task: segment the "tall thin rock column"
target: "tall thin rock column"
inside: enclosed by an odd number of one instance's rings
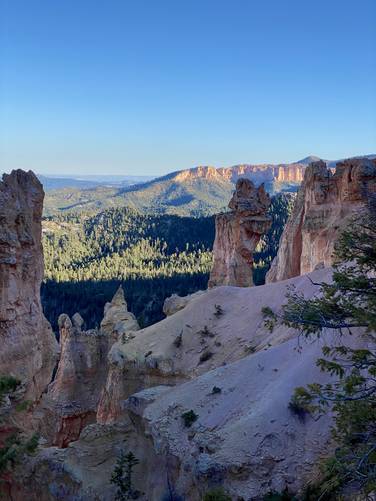
[[[214,262],[208,285],[209,288],[222,285],[245,287],[253,286],[253,253],[262,235],[266,233],[271,225],[271,218],[266,214],[271,202],[269,196],[265,191],[263,184],[257,188],[249,179],[240,178],[237,182],[234,194],[228,205],[231,211],[217,215],[216,220],[216,235],[213,250]]]

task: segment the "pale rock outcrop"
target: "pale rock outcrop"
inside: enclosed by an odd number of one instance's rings
[[[43,431],[45,436],[49,437],[52,442],[60,447],[65,447],[73,441],[78,439],[82,430],[87,424],[95,422],[98,404],[108,375],[108,364],[107,357],[112,344],[121,336],[126,336],[128,331],[133,331],[139,328],[137,321],[132,313],[128,312],[123,290],[120,286],[110,303],[105,304],[104,315],[100,329],[82,330],[84,322],[81,316],[77,312],[71,319],[65,314],[60,315],[58,322],[60,335],[61,355],[55,379],[49,388],[44,404],[48,411],[45,415],[50,416],[50,422],[44,418],[43,422],[48,424]]]
[[[118,341],[114,344],[123,344],[127,343],[135,337],[136,333],[140,328],[136,318],[131,312],[128,312],[123,290],[120,286],[111,303],[105,304],[105,316],[101,324],[101,330],[112,336],[113,341]],[[106,382],[102,387],[100,399],[97,410],[97,420],[102,421],[102,414],[107,416],[113,414],[120,404],[120,392],[122,388],[122,382],[118,379],[122,377],[122,373],[119,369],[116,363],[113,363],[113,359],[109,352],[107,362],[109,367]]]
[[[58,346],[50,325],[43,314],[40,298],[40,288],[43,275],[43,255],[41,241],[41,221],[44,193],[41,184],[33,173],[17,170],[8,175],[4,173],[0,188],[0,374],[13,375],[22,381],[25,391],[24,398],[34,402],[39,399],[50,381],[58,352]]]
[[[306,169],[303,182],[297,196],[293,211],[288,220],[281,238],[278,253],[266,277],[267,282],[282,280],[313,271],[321,262],[325,266],[330,266],[333,262],[333,256],[334,246],[339,234],[354,214],[358,214],[366,204],[368,194],[376,192],[376,161],[364,158],[348,160],[338,163],[334,175],[323,161],[311,163]]]
[[[60,447],[65,447],[72,441],[77,440],[83,427],[89,423],[94,422],[101,389],[104,385],[107,375],[107,356],[109,349],[109,339],[104,332],[93,329],[86,331],[82,330],[83,321],[80,315],[76,313],[71,320],[67,314],[60,315],[58,320],[61,348],[61,355],[55,379],[49,387],[44,403],[49,410],[50,420],[47,431],[42,429],[44,435],[49,437],[52,442]],[[47,424],[46,417],[42,423]]]
[[[277,312],[285,300],[286,283],[252,288],[224,287],[213,288],[194,298],[181,310],[158,323],[140,330],[133,339],[119,340],[112,347],[109,353],[109,374],[104,392],[98,410],[97,420],[107,424],[116,422],[124,416],[122,402],[134,393],[148,387],[159,385],[175,385],[196,377],[210,370],[236,361],[250,354],[282,342],[296,335],[295,331],[282,325],[272,334],[265,327],[261,309],[267,305]],[[293,281],[298,291],[304,291],[309,297],[317,288],[305,277],[298,277]],[[316,281],[327,278],[330,272],[326,269],[315,272],[313,276]]]
[[[266,213],[270,205],[270,196],[265,192],[263,184],[257,189],[249,179],[238,179],[236,189],[229,204],[230,212],[221,214],[216,217],[216,234],[213,249],[214,262],[208,286],[230,285],[244,287],[253,286],[253,253],[260,238],[270,228],[271,218]]]
[[[204,294],[204,291],[198,291],[194,293],[186,296],[180,296],[176,294],[173,294],[169,297],[165,299],[163,306],[163,312],[166,316],[170,316],[184,308],[192,299]]]
[[[119,337],[117,336],[125,334],[130,331],[135,331],[139,329],[139,326],[136,318],[133,313],[128,311],[127,303],[124,296],[124,292],[122,286],[119,287],[112,300],[110,303],[106,303],[104,310],[104,317],[100,326],[101,331],[114,338],[114,342]]]

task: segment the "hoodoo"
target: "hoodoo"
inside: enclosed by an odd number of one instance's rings
[[[219,214],[216,218],[216,235],[213,250],[214,262],[209,281],[209,287],[224,285],[230,285],[242,287],[248,287],[253,285],[253,253],[260,238],[269,228],[271,224],[271,218],[266,213],[271,203],[269,195],[265,192],[264,185],[256,188],[250,179],[241,179],[237,180],[236,189],[229,203],[230,212]]]

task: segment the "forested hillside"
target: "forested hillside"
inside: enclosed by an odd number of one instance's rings
[[[130,310],[134,312],[143,326],[161,319],[163,300],[173,293],[184,295],[206,287],[212,263],[212,247],[214,239],[214,216],[197,218],[168,215],[144,215],[130,208],[112,208],[93,215],[82,213],[67,213],[45,218],[43,222],[43,241],[45,260],[45,282],[42,287],[42,299],[46,315],[56,330],[56,319],[62,311],[71,315],[77,311],[81,313],[88,327],[98,325],[103,315],[103,308],[106,301],[110,300],[119,283],[123,284]],[[292,203],[293,196],[281,194],[273,197],[270,212],[274,223],[266,236],[261,241],[256,252],[254,278],[256,284],[263,283],[266,272],[276,252],[280,236]]]
[[[267,191],[272,194],[280,192],[295,192],[301,181],[306,164],[294,163],[294,164],[266,165],[239,165],[228,168],[200,167],[171,173],[165,176],[131,186],[114,186],[103,184],[99,186],[83,189],[78,186],[68,187],[46,192],[44,208],[46,216],[62,213],[73,212],[103,211],[115,207],[128,207],[149,214],[172,214],[180,216],[192,216],[197,217],[215,214],[225,209],[226,201],[230,199],[237,179],[241,177],[249,178],[257,185],[264,183]]]

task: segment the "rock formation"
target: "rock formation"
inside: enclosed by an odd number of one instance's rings
[[[184,498],[188,501],[200,501],[208,489],[222,485],[233,499],[260,499],[271,490],[282,491],[286,486],[292,491],[300,491],[315,474],[318,462],[330,449],[331,414],[326,414],[317,422],[308,414],[303,422],[288,406],[294,387],[315,381],[325,384],[331,381],[329,373],[322,373],[316,364],[325,338],[315,343],[301,339],[295,330],[277,322],[272,333],[265,323],[261,310],[266,305],[279,316],[290,286],[307,298],[318,295],[318,283],[331,280],[331,269],[321,268],[309,274],[258,287],[219,286],[186,298],[173,298],[166,309],[170,314],[159,323],[140,330],[134,316],[129,312],[121,289],[105,307],[105,315],[99,330],[82,331],[83,319],[77,314],[70,319],[67,315],[60,316],[61,358],[55,379],[33,416],[48,425],[40,427],[44,440],[37,454],[18,468],[8,496],[14,501],[55,501],[61,499],[113,501],[116,488],[109,482],[119,451],[133,452],[140,462],[134,469],[134,487],[141,492],[139,500]],[[232,212],[219,216],[217,223],[215,278],[220,283],[250,284],[252,250],[270,221],[265,214],[270,202],[262,187],[256,190],[251,182],[240,180],[230,205]],[[362,163],[360,169],[349,169],[345,162],[341,176],[341,200],[350,204],[363,201],[362,189],[373,187],[374,165]],[[330,175],[328,196],[322,164],[308,169],[316,183],[314,201],[333,195]],[[355,330],[345,343],[363,347],[364,340]],[[48,446],[50,425],[54,418],[57,448]],[[32,361],[39,342],[32,323],[34,346],[30,344],[28,356]],[[194,418],[188,427],[182,418],[186,411]],[[311,199],[303,193],[302,212]],[[24,322],[25,336],[30,327]],[[329,330],[327,336],[336,341]]]
[[[185,308],[188,303],[194,298],[200,295],[204,294],[204,291],[199,291],[187,296],[180,296],[176,294],[173,294],[169,297],[165,299],[163,306],[163,312],[166,316],[170,316],[184,308]]]
[[[266,213],[270,205],[270,196],[265,192],[263,184],[257,189],[249,179],[238,179],[236,189],[229,204],[230,212],[221,214],[216,217],[216,234],[213,248],[214,262],[209,281],[209,287],[224,285],[230,285],[242,287],[253,286],[253,253],[260,238],[269,228],[271,224],[271,218]]]
[[[4,174],[0,187],[0,374],[13,375],[21,380],[25,388],[24,398],[33,401],[37,400],[50,382],[57,355],[57,343],[51,328],[43,313],[40,298],[40,288],[43,275],[43,255],[41,241],[41,221],[44,193],[41,184],[33,173],[17,170],[8,175]]]
[[[280,292],[286,290],[285,286],[271,288],[258,287],[256,292],[254,288],[218,287],[192,298],[184,308],[160,322],[141,330],[132,339],[120,340],[112,346],[109,355],[109,373],[103,398],[98,408],[98,422],[110,424],[120,421],[125,415],[121,404],[134,393],[148,387],[160,385],[175,385],[197,376],[217,367],[239,360],[256,350],[265,348],[295,335],[294,330],[280,327],[277,335],[269,333],[264,325],[261,310],[264,305],[268,305],[277,312],[284,299]],[[308,279],[304,278],[295,281],[297,288],[311,294],[314,288],[308,287]],[[328,272],[324,269],[320,276],[327,276]]]
[[[302,185],[299,190],[293,211],[289,218],[281,238],[278,253],[266,277],[267,282],[279,281],[313,271],[317,265],[331,266],[333,259],[334,246],[340,232],[350,220],[351,216],[359,212],[364,206],[370,193],[376,193],[376,161],[363,158],[348,160],[338,163],[334,175],[324,162],[314,162],[307,167]]]
[[[48,425],[41,429],[52,443],[61,447],[65,447],[73,441],[78,439],[82,430],[87,424],[95,422],[98,404],[108,375],[108,352],[115,341],[121,336],[126,336],[128,330],[133,331],[139,328],[137,321],[132,313],[128,312],[123,290],[121,285],[110,303],[106,303],[100,329],[81,330],[84,322],[81,316],[77,313],[71,319],[65,314],[60,315],[58,322],[59,326],[61,349],[61,355],[55,379],[48,389],[48,393],[44,401],[44,410],[38,411],[46,414],[43,422]],[[48,423],[46,416],[50,418]]]
[[[120,286],[114,296],[111,302],[106,304],[104,310],[104,317],[101,323],[100,330],[112,338],[114,343],[120,335],[125,335],[129,332],[138,330],[139,326],[135,316],[130,312],[128,310],[127,303],[124,296],[124,292],[122,286]]]
[[[101,325],[101,330],[111,336],[113,341],[122,344],[126,344],[135,337],[135,332],[140,329],[139,325],[134,315],[127,310],[127,306],[121,286],[116,293],[111,303],[105,304],[105,315]],[[121,404],[120,398],[123,381],[118,380],[122,375],[117,362],[111,357],[112,349],[107,358],[108,372],[106,382],[101,388],[101,395],[97,410],[97,418],[99,421],[103,420],[103,415],[111,415]]]
[[[229,167],[199,166],[191,169],[179,171],[170,175],[177,182],[182,182],[199,178],[203,178],[208,181],[213,180],[223,180],[230,181],[234,183],[241,178],[246,178],[257,184],[264,183],[271,183],[275,182],[280,183],[300,184],[303,178],[305,167],[304,163],[297,162],[289,164],[242,164]]]
[[[261,308],[268,304],[277,314],[284,302],[288,287],[294,285],[298,293],[311,297],[318,292],[314,283],[330,279],[330,270],[321,268],[308,277],[302,276],[283,282],[253,288],[217,287],[190,301],[185,308],[155,325],[139,331],[134,337],[114,344],[109,355],[121,365],[116,377],[109,376],[107,383],[115,407],[103,409],[102,424],[92,424],[83,430],[79,440],[65,449],[49,448],[42,450],[22,473],[22,481],[33,494],[29,501],[76,498],[109,501],[113,499],[114,491],[109,479],[119,450],[132,451],[141,462],[135,469],[134,485],[144,494],[139,499],[162,499],[171,490],[188,500],[199,501],[208,489],[220,485],[235,499],[262,499],[263,495],[273,489],[280,491],[286,487],[298,492],[314,474],[319,459],[330,446],[331,417],[327,414],[317,421],[307,415],[305,423],[289,410],[288,404],[295,387],[312,381],[329,382],[330,375],[320,372],[314,361],[321,355],[322,342],[312,343],[299,339],[294,330],[278,323],[272,333],[264,324]],[[185,426],[181,414],[191,410],[198,416],[190,428]],[[22,488],[12,493],[14,501],[22,501]]]

